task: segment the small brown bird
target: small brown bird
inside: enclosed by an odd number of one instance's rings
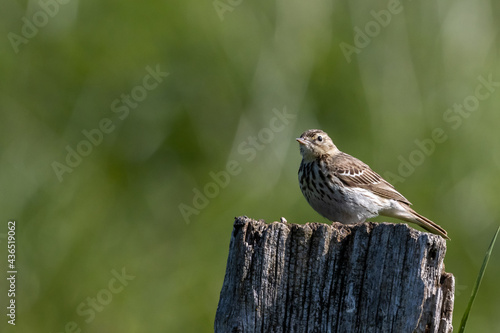
[[[295,139],[299,142],[302,159],[298,174],[301,191],[311,206],[320,214],[330,220],[348,224],[363,223],[366,219],[381,215],[391,217],[417,224],[428,231],[448,239],[447,232],[437,224],[416,212],[410,207],[411,203],[390,184],[363,162],[352,156],[340,151],[325,132],[317,129],[312,129],[303,133],[300,138]]]

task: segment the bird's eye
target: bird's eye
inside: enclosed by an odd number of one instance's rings
[[[323,139],[322,136],[318,136],[317,139],[320,143]]]

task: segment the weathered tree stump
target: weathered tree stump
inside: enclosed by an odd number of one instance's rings
[[[454,275],[444,272],[445,240],[438,236],[412,229],[405,224],[375,223],[366,223],[355,225],[309,223],[302,225],[275,222],[270,224],[239,216],[235,221],[231,239],[226,271],[215,320],[215,333],[235,332],[284,332],[288,333],[321,332],[451,332],[454,295]]]

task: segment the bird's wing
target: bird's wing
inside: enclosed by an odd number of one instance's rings
[[[332,167],[332,171],[346,186],[353,187],[357,187],[369,190],[378,195],[384,198],[392,199],[411,205],[411,203],[402,195],[388,182],[375,172],[367,165],[353,156],[344,153],[340,153],[333,157],[331,163],[327,163]]]

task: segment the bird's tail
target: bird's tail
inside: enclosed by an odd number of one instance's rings
[[[451,239],[447,236],[447,232],[441,227],[432,221],[425,217],[419,214],[415,211],[409,207],[406,207],[406,208],[410,214],[415,218],[411,220],[408,219],[408,222],[412,222],[417,224],[431,233],[439,235],[446,239]]]

